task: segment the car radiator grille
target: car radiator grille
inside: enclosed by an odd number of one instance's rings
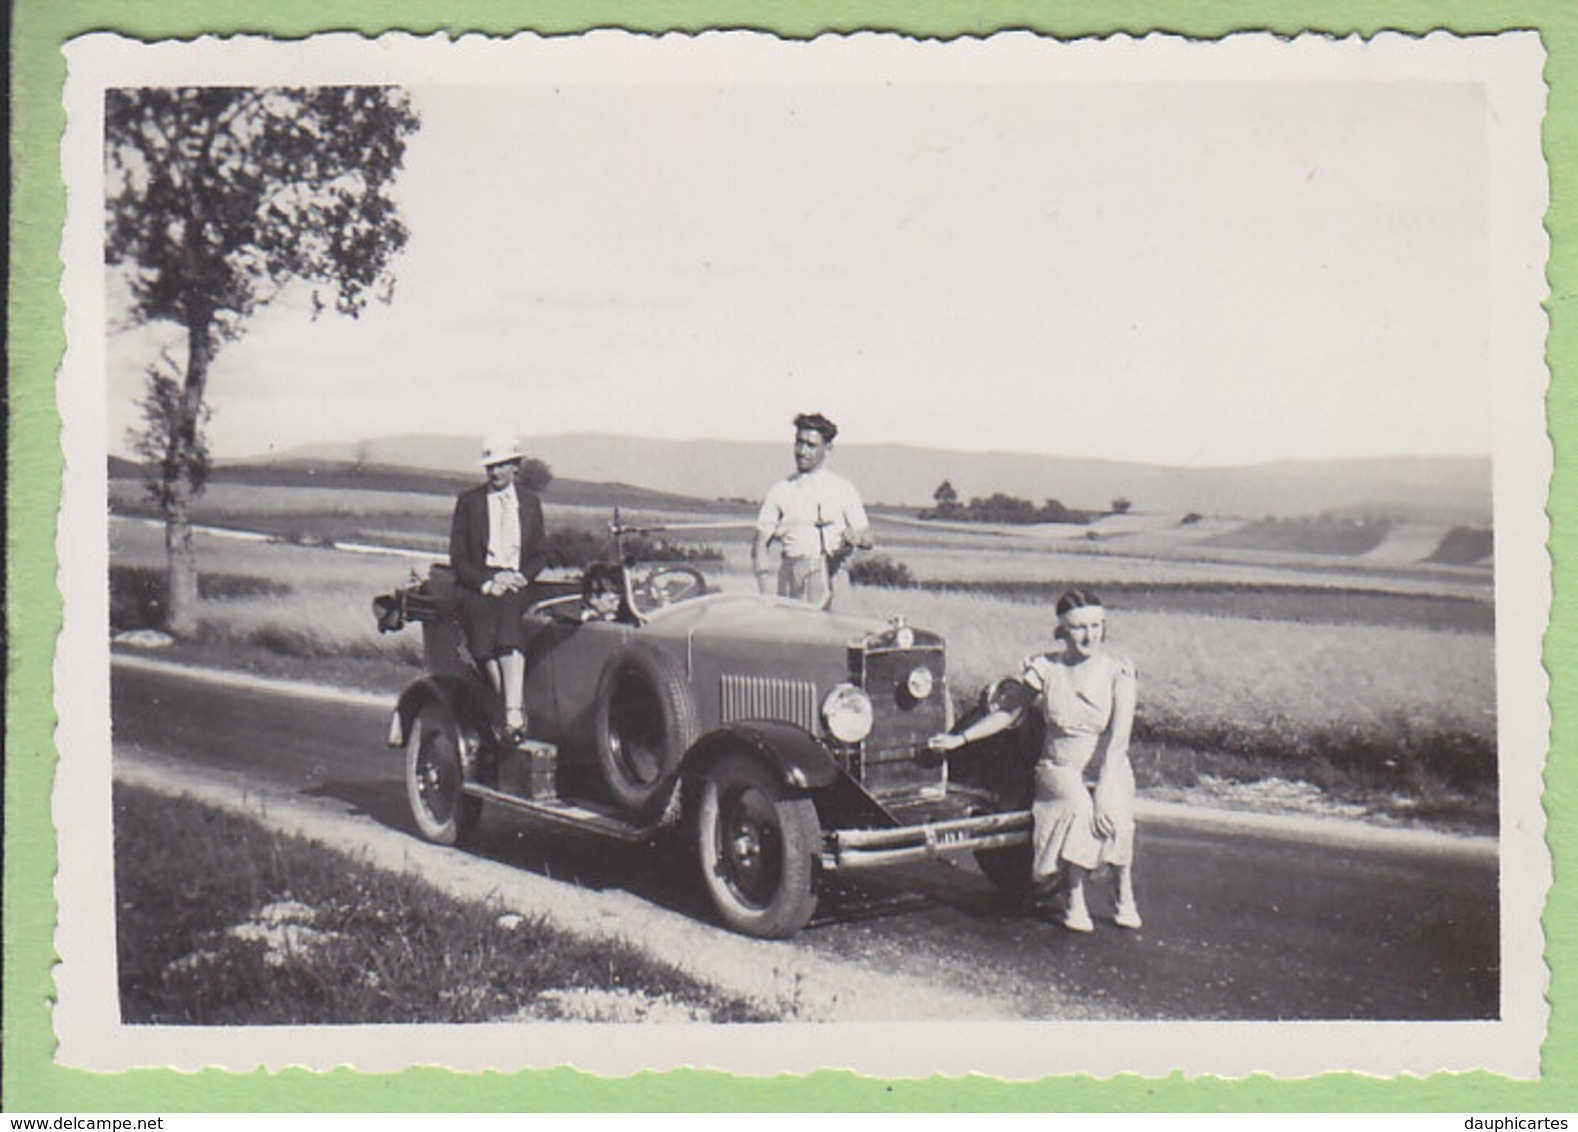
[[[810,682],[767,677],[723,674],[721,691],[721,712],[723,722],[752,719],[770,719],[791,722],[814,734],[818,732],[818,708],[815,685]]]
[[[945,789],[945,771],[934,763],[926,766],[916,762],[913,755],[946,726],[947,689],[943,653],[939,648],[874,650],[863,655],[862,683],[873,703],[874,727],[861,752],[860,779],[868,791],[882,799],[927,794]],[[916,701],[907,692],[908,675],[918,667],[926,667],[933,673],[933,691],[924,700]]]

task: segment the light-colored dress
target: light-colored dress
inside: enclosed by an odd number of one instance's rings
[[[1042,711],[1047,728],[1043,752],[1035,767],[1035,794],[1033,806],[1033,875],[1039,879],[1056,875],[1064,861],[1090,870],[1103,863],[1126,866],[1133,858],[1135,781],[1127,756],[1105,768],[1107,812],[1117,826],[1111,836],[1104,837],[1095,828],[1093,792],[1084,779],[1089,767],[1101,773],[1111,738],[1115,692],[1126,681],[1132,690],[1138,678],[1131,662],[1103,651],[1074,666],[1057,656],[1039,655],[1027,659],[1021,680],[1036,694],[1034,709]]]

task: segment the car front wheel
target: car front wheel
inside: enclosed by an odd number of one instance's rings
[[[463,774],[457,727],[449,712],[439,703],[429,703],[420,710],[413,722],[407,742],[405,782],[409,806],[419,832],[424,839],[437,844],[453,846],[463,845],[472,836],[480,816],[481,800],[463,793]]]
[[[722,920],[733,929],[760,938],[782,938],[795,934],[809,919],[816,905],[815,880],[822,833],[813,801],[793,793],[762,760],[740,753],[724,757],[705,774],[696,824],[703,881]]]
[[[1032,848],[1027,843],[1002,848],[975,851],[974,858],[983,875],[999,890],[1008,896],[1021,897],[1029,895],[1036,886],[1032,874]]]

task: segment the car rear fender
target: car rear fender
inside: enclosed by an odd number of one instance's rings
[[[489,712],[476,689],[464,678],[428,675],[410,683],[399,697],[389,737],[389,746],[403,746],[418,713],[429,703],[440,703],[457,723],[479,735],[490,734]]]

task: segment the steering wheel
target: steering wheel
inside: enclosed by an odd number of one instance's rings
[[[699,570],[687,565],[669,565],[655,568],[634,587],[638,606],[648,609],[660,608],[706,593],[707,585],[705,578]]]

